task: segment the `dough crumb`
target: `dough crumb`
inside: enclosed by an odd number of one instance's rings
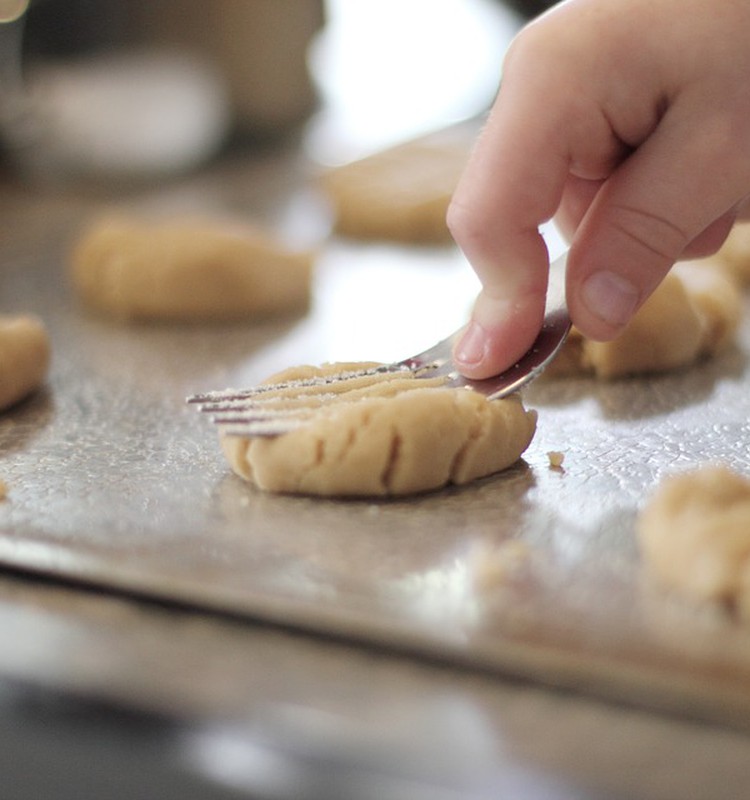
[[[688,472],[667,477],[658,486],[637,520],[637,537],[646,570],[664,586],[701,602],[721,603],[738,610],[743,617],[750,618],[750,479],[722,465],[708,465]]]
[[[554,470],[561,470],[565,459],[564,453],[559,451],[549,451],[547,455],[549,462],[549,467]]]

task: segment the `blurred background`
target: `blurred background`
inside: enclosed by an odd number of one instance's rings
[[[210,3],[187,0],[0,0],[0,95],[0,140],[4,167],[37,177],[94,174],[107,177],[158,176],[192,170],[233,146],[258,146],[304,131],[312,156],[326,163],[342,162],[395,142],[482,113],[495,95],[505,46],[519,26],[551,3],[520,0],[216,0]]]

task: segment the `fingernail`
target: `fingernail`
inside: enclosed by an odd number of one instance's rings
[[[612,326],[621,327],[629,321],[637,306],[639,298],[639,292],[636,286],[627,279],[620,275],[609,271],[601,271],[591,274],[583,284],[581,291],[581,298],[590,313]]]
[[[481,326],[472,320],[467,327],[454,352],[454,359],[459,362],[468,365],[477,365],[484,359],[487,347],[487,337],[485,332]]]

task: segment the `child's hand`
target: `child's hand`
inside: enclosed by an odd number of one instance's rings
[[[537,227],[554,216],[572,244],[568,260],[568,302],[573,322],[585,336],[602,341],[616,336],[678,258],[710,254],[722,244],[750,187],[750,2],[738,0],[568,0],[521,31],[507,55],[497,101],[453,199],[447,220],[454,236],[483,283],[469,329],[456,349],[457,364],[469,377],[486,377],[506,368],[530,347],[541,325],[549,257]]]

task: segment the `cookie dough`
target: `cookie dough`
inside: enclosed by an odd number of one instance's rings
[[[51,348],[49,338],[43,323],[37,317],[30,315],[0,315],[0,411],[14,405],[35,390],[44,382],[49,368]]]
[[[447,208],[468,154],[468,146],[460,141],[423,139],[406,143],[332,170],[323,179],[323,186],[332,204],[335,230],[342,235],[354,238],[428,244],[449,242],[451,238],[446,223]]]
[[[687,262],[675,266],[653,294],[641,308],[620,336],[609,342],[595,342],[586,339],[574,328],[559,356],[546,372],[550,375],[575,374],[593,374],[605,380],[634,374],[657,373],[685,367],[703,358],[716,355],[733,341],[742,315],[741,292],[722,270],[695,262]]]
[[[95,222],[81,237],[72,250],[71,269],[73,284],[84,305],[93,310],[120,319],[177,321],[220,320],[260,317],[302,310],[309,304],[312,270],[312,254],[292,252],[256,228],[207,219],[185,219],[150,222],[121,216],[110,216]]]
[[[664,585],[701,602],[707,601],[723,603],[738,607],[744,616],[750,616],[750,479],[720,465],[712,465],[667,478],[661,483],[639,516],[637,523],[637,535],[646,569]]]
[[[738,222],[734,227],[727,238],[724,244],[715,256],[711,257],[710,261],[717,262],[725,268],[728,272],[740,285],[750,285],[750,222]]]
[[[223,451],[236,474],[270,492],[330,496],[396,496],[431,491],[452,484],[463,484],[504,469],[515,463],[531,442],[536,426],[536,412],[525,409],[519,397],[491,401],[471,391],[440,386],[423,387],[426,382],[408,375],[339,395],[336,401],[328,398],[313,409],[303,426],[278,436],[249,438],[232,434],[222,436]],[[354,366],[333,364],[320,368],[299,368],[274,377],[271,381],[303,379]]]

